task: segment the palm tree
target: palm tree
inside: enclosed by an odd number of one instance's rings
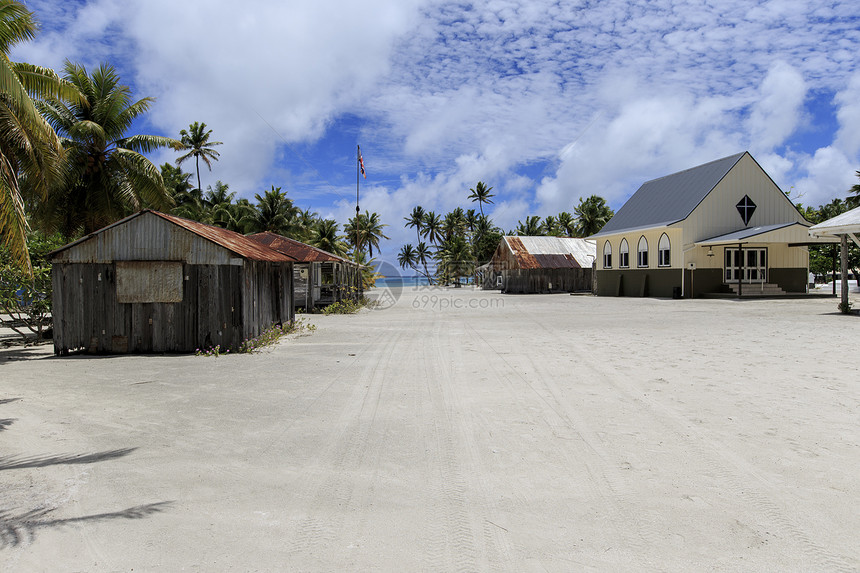
[[[294,221],[295,223],[294,238],[303,242],[309,241],[314,229],[320,221],[318,213],[313,211],[309,208],[302,211],[299,211]]]
[[[561,212],[558,216],[557,221],[559,228],[564,234],[565,236],[570,237],[574,236],[575,232],[575,218],[568,212]]]
[[[310,243],[311,245],[338,256],[345,257],[347,248],[342,238],[338,235],[339,226],[336,221],[330,219],[326,219],[319,222],[313,231]]]
[[[577,219],[576,228],[576,235],[580,237],[587,237],[596,233],[613,217],[613,212],[602,197],[592,195],[586,199],[580,198],[579,203],[574,210]]]
[[[202,158],[211,172],[211,160],[217,161],[220,156],[218,152],[212,149],[213,146],[222,145],[224,142],[212,141],[209,140],[212,130],[206,131],[206,124],[195,122],[189,125],[189,130],[180,130],[182,149],[190,151],[176,160],[177,167],[192,157],[195,159],[197,175],[198,189],[201,188],[200,172],[199,165],[200,160]]]
[[[439,216],[432,211],[425,212],[423,229],[421,235],[429,240],[433,245],[437,245],[442,236],[443,231],[442,222]]]
[[[360,245],[364,245],[366,242],[365,235],[362,223],[364,217],[360,213],[355,217],[349,218],[343,229],[346,243],[352,247],[353,251],[353,256],[356,257],[363,252],[363,247],[359,248]]]
[[[495,196],[489,192],[494,188],[485,186],[483,182],[479,181],[474,188],[470,189],[471,193],[468,198],[474,202],[478,201],[481,214],[483,216],[483,204],[492,204],[493,202],[491,198]]]
[[[229,191],[229,185],[219,180],[217,180],[214,186],[207,186],[207,191],[205,195],[205,200],[210,208],[215,208],[224,204],[229,204],[234,200],[236,193]]]
[[[370,213],[366,211],[361,221],[361,228],[362,242],[367,244],[369,251],[369,257],[373,259],[373,247],[377,247],[377,251],[381,251],[379,247],[379,243],[380,239],[388,239],[382,231],[382,228],[388,225],[381,223],[378,213],[374,212]]]
[[[58,229],[68,238],[81,231],[90,233],[146,205],[161,210],[169,209],[173,204],[171,194],[165,189],[160,171],[143,155],[161,147],[179,148],[181,143],[171,138],[149,135],[124,135],[136,119],[147,112],[154,99],[147,97],[132,103],[130,87],[119,84],[120,79],[114,68],[107,64],[100,65],[90,76],[84,67],[67,61],[64,68],[64,78],[82,94],[81,100],[66,103],[57,98],[48,98],[39,103],[39,109],[62,138],[66,154],[64,181],[51,194],[42,212],[43,220],[49,228]]]
[[[54,130],[40,115],[33,98],[62,97],[72,100],[81,97],[74,88],[61,80],[52,70],[9,60],[8,54],[12,46],[34,38],[38,25],[33,15],[22,3],[12,0],[0,0],[0,114],[0,244],[7,249],[12,261],[29,273],[31,268],[26,239],[28,227],[24,206],[26,193],[30,193],[33,201],[41,202],[45,198],[52,183],[60,178],[61,162],[64,154],[61,142]]]
[[[475,228],[473,247],[473,253],[476,260],[480,262],[485,262],[490,260],[498,245],[502,237],[502,230],[496,226],[485,216],[479,218]]]
[[[854,195],[848,197],[845,202],[849,209],[852,209],[860,206],[860,184],[854,184],[848,192]],[[860,171],[856,171],[856,175],[860,178]]]
[[[462,208],[456,208],[455,210],[447,214],[444,219],[442,224],[444,239],[449,240],[455,236],[463,237],[465,234],[466,225],[465,220],[465,215]]]
[[[423,226],[425,212],[422,206],[415,206],[410,215],[404,218],[407,222],[405,226],[408,228],[413,227],[415,228],[418,236],[418,240],[420,241],[421,233]]]
[[[559,236],[563,234],[563,233],[558,223],[558,220],[553,215],[548,215],[544,220],[545,231],[547,236]]]
[[[263,196],[255,194],[257,205],[254,213],[250,219],[249,226],[254,232],[261,232],[268,231],[287,236],[292,236],[298,229],[296,218],[300,211],[287,196],[287,192],[282,192],[280,187],[272,185],[270,190],[266,190]]]
[[[427,263],[428,259],[432,258],[432,254],[424,241],[419,242],[415,252],[416,262],[421,264],[424,269],[424,275],[428,280],[429,284],[432,285],[433,283],[432,277],[428,270]]]
[[[252,222],[256,213],[256,208],[246,198],[240,198],[236,202],[230,203],[222,203],[213,211],[213,224],[229,230],[244,234],[250,231]]]
[[[437,257],[444,277],[451,277],[456,279],[455,286],[460,287],[460,276],[468,276],[472,274],[474,266],[474,259],[469,245],[463,237],[459,236],[454,236],[450,240],[445,242],[437,253]]]
[[[543,236],[545,233],[545,228],[539,216],[527,216],[525,223],[518,221],[516,232],[517,236]]]
[[[193,188],[189,181],[193,174],[183,172],[180,167],[176,167],[169,163],[164,163],[160,168],[163,182],[166,190],[172,194],[175,199]]]
[[[474,233],[476,225],[480,219],[483,215],[477,213],[472,209],[468,209],[465,214],[465,221],[466,227],[470,233]]]
[[[399,266],[403,269],[410,269],[415,270],[415,265],[417,261],[416,253],[414,247],[408,243],[402,246],[397,258]]]

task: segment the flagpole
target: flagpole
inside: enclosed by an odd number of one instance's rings
[[[356,217],[355,221],[356,233],[356,263],[359,259],[360,243],[360,229],[359,231],[360,223],[359,191],[360,173],[360,146],[357,144],[356,169]]]

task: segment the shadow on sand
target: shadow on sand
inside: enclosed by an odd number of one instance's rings
[[[60,518],[52,519],[51,514],[55,509],[37,509],[17,515],[14,515],[7,511],[0,511],[0,549],[14,547],[26,542],[32,542],[37,532],[44,529],[53,528],[59,528],[69,525],[83,523],[89,523],[121,519],[141,519],[162,511],[168,508],[173,502],[167,501],[131,507],[121,511],[104,513],[72,518]]]
[[[110,460],[126,456],[138,448],[125,448],[123,449],[111,450],[87,454],[40,456],[34,456],[26,457],[14,456],[0,457],[0,471],[7,470],[29,468],[37,468],[55,465],[74,464],[87,464]]]

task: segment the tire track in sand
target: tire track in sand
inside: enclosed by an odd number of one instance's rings
[[[726,447],[696,428],[692,421],[656,400],[643,394],[625,382],[623,377],[612,376],[606,373],[606,365],[585,351],[576,355],[577,367],[587,369],[588,375],[613,388],[626,400],[634,404],[636,413],[645,416],[665,429],[683,448],[685,452],[707,467],[710,473],[717,478],[734,497],[753,507],[773,525],[773,531],[779,531],[786,537],[792,539],[809,560],[811,569],[848,573],[857,571],[857,565],[849,563],[841,556],[816,543],[811,536],[786,515],[784,511],[766,491],[772,487],[752,466]],[[640,520],[638,525],[642,530],[643,538],[651,543],[663,535],[647,521]],[[608,473],[610,489],[618,493],[623,484],[619,476],[612,472]],[[557,336],[542,322],[529,318],[542,328],[548,337],[547,345]],[[591,448],[603,441],[596,433],[591,432],[588,440]],[[538,372],[544,371],[544,366],[529,359],[530,365]],[[546,380],[552,377],[541,375],[538,380]],[[553,402],[560,405],[565,403],[554,398]],[[621,500],[625,496],[616,493]]]

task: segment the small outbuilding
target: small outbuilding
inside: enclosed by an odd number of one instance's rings
[[[595,241],[578,238],[543,236],[504,236],[495,251],[488,268],[482,273],[484,288],[498,288],[504,293],[514,294],[589,291],[592,287],[592,265],[596,256]]]
[[[293,260],[283,254],[235,232],[150,210],[143,210],[51,253],[53,291],[54,351],[61,355],[79,349],[94,353],[188,352],[219,345],[223,349],[237,346],[243,341],[257,336],[273,324],[288,323],[294,319],[293,296]]]
[[[294,261],[294,308],[310,309],[325,306],[344,300],[358,300],[363,292],[362,272],[359,264],[321,249],[272,232],[264,232],[248,236],[252,239],[283,254]]]

